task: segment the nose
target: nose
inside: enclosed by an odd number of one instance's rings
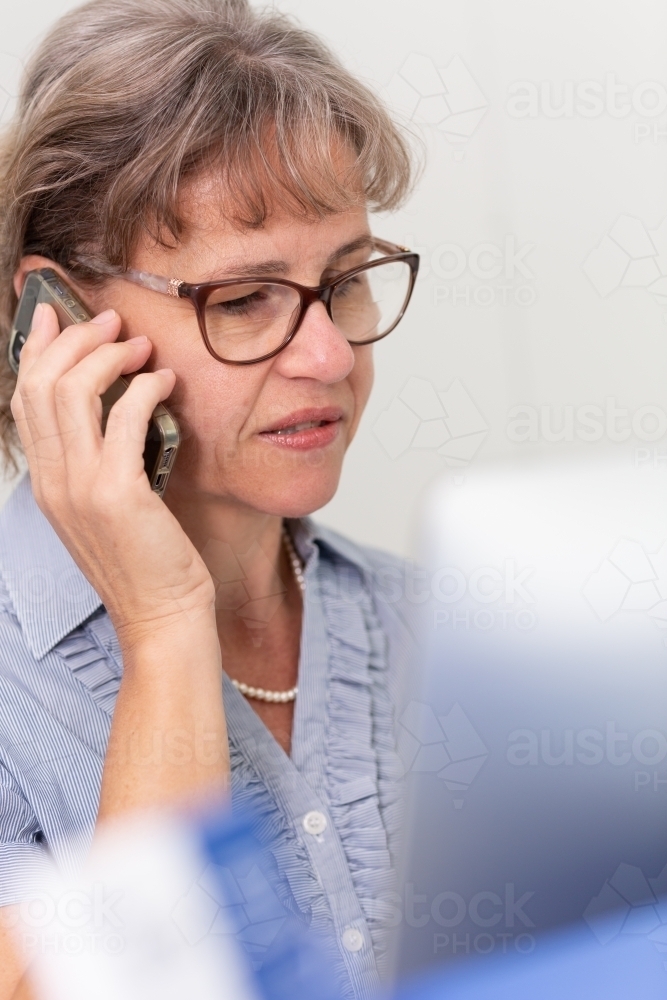
[[[309,307],[296,334],[290,343],[276,358],[276,367],[283,376],[294,378],[298,377],[314,379],[329,384],[340,381],[347,377],[354,366],[355,358],[352,348],[343,335],[334,324],[328,314],[325,305],[321,302],[314,302]]]

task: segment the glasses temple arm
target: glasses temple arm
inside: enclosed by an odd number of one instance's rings
[[[400,253],[413,252],[407,247],[403,246],[381,239],[375,238],[374,241],[375,247],[380,250],[389,255]]]
[[[134,269],[129,269],[119,276],[138,285],[151,290],[174,297],[178,297],[180,288],[185,282],[180,279],[163,277]]]

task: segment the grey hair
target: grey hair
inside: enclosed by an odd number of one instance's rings
[[[11,281],[23,254],[40,254],[63,266],[81,283],[99,281],[93,262],[107,271],[128,268],[140,234],[147,233],[166,246],[178,242],[186,226],[179,197],[185,180],[205,170],[215,170],[225,186],[226,213],[238,226],[261,227],[277,198],[293,212],[320,218],[363,201],[371,210],[392,210],[404,200],[414,181],[414,160],[408,140],[373,91],[350,74],[318,38],[275,10],[257,10],[245,0],[93,0],[62,17],[41,44],[26,68],[16,115],[0,142],[0,450],[11,465],[17,440],[9,405],[15,379],[5,359],[12,316],[17,302]],[[353,153],[353,164],[343,177],[331,156],[332,143],[342,140]]]

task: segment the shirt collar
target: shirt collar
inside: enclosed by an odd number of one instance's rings
[[[296,549],[306,565],[316,545],[320,551],[328,552],[344,559],[366,572],[372,572],[372,566],[363,548],[332,529],[316,523],[311,517],[305,517],[298,519],[288,519],[287,521]]]
[[[0,570],[15,612],[31,652],[38,660],[101,606],[101,599],[80,570],[35,501],[31,488],[30,479],[27,473],[20,481],[0,513]]]
[[[77,565],[34,499],[28,474],[19,481],[0,514],[0,570],[17,618],[32,654],[39,659],[82,623],[102,605],[101,599]],[[317,524],[309,517],[288,521],[296,549],[306,565],[317,547],[321,552],[328,552],[343,558],[367,572],[372,569],[362,548],[330,529]]]

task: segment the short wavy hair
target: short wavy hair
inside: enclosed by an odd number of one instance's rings
[[[14,465],[18,442],[9,406],[15,379],[6,360],[8,338],[16,302],[12,279],[23,254],[40,254],[58,263],[83,284],[101,282],[96,266],[105,271],[126,269],[142,232],[169,246],[177,242],[186,228],[178,195],[184,181],[202,171],[216,170],[224,184],[227,215],[239,226],[260,227],[277,199],[296,213],[322,218],[363,200],[370,210],[390,210],[402,203],[414,180],[414,160],[406,131],[394,122],[375,93],[349,73],[319,39],[279,12],[253,8],[246,0],[94,0],[61,17],[27,65],[15,117],[0,140],[0,449],[9,465]],[[342,140],[355,153],[349,175],[341,177],[331,155],[332,142]]]

